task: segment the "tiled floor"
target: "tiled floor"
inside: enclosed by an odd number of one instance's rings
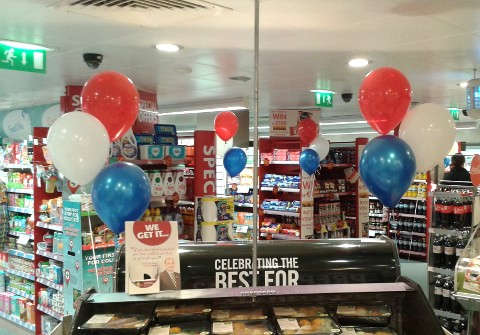
[[[0,318],[0,335],[31,335],[35,333],[29,331],[28,330],[17,325],[2,318]]]

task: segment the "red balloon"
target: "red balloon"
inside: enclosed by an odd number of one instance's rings
[[[81,102],[82,110],[96,117],[104,125],[108,132],[111,142],[123,136],[134,123],[139,113],[139,93],[130,79],[122,74],[114,71],[104,71],[90,78],[83,87],[81,94]]]
[[[359,89],[358,100],[360,109],[364,117],[373,129],[382,134],[387,134],[400,124],[407,112],[411,101],[411,87],[407,78],[399,71],[393,68],[387,67],[383,67],[372,71],[364,79]]]
[[[237,132],[239,124],[237,116],[233,112],[229,111],[225,111],[218,114],[215,118],[214,122],[214,126],[216,133],[222,140],[227,141],[234,137]]]
[[[310,145],[318,136],[318,125],[312,119],[308,118],[303,120],[298,124],[298,129],[297,131],[302,143],[301,142],[302,146],[306,147]]]

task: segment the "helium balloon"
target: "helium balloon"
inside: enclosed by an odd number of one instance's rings
[[[233,112],[229,111],[225,111],[220,113],[215,117],[214,124],[214,128],[217,134],[222,140],[227,141],[233,138],[237,132],[239,124],[237,116]]]
[[[315,150],[309,148],[304,150],[303,150],[301,154],[300,153],[299,163],[302,169],[309,175],[313,175],[319,166],[320,164],[320,158],[318,154]]]
[[[318,134],[318,125],[312,119],[308,118],[305,118],[307,119],[303,119],[298,125],[298,129],[297,132],[302,142],[302,146],[308,146],[317,138]]]
[[[316,151],[321,161],[323,159],[328,155],[330,146],[329,147],[329,142],[324,137],[318,136],[310,145],[310,149],[312,149]]]
[[[92,186],[92,201],[94,209],[99,217],[114,233],[119,234],[125,230],[125,221],[134,221],[140,218],[148,207],[150,203],[150,184],[147,176],[143,170],[134,164],[126,162],[117,162],[107,167],[100,172],[95,179]]]
[[[366,145],[362,154],[359,167],[361,177],[369,191],[375,195],[385,206],[392,208],[396,206],[413,181],[416,171],[415,157],[413,151],[406,142],[399,138],[391,135],[384,135],[375,138]]]
[[[449,112],[442,106],[431,103],[426,103],[417,106],[410,110],[402,122],[399,129],[399,137],[405,141],[412,149],[416,158],[417,171],[423,172],[428,171],[434,167],[438,162],[448,154],[454,142],[456,133],[455,123]]]
[[[109,154],[110,143],[107,131],[100,121],[93,116],[86,113],[77,111],[64,114],[53,123],[49,130],[47,137],[47,149],[49,157],[54,165],[66,178],[75,183],[81,185],[86,185],[92,181],[105,165]]]
[[[245,168],[247,161],[247,157],[245,152],[239,148],[235,147],[228,150],[225,154],[223,159],[223,163],[226,170],[229,175],[233,177],[238,175]]]
[[[89,79],[84,86],[81,93],[81,105],[83,111],[93,115],[100,120],[107,130],[111,142],[123,136],[134,123],[139,113],[139,94],[131,80],[122,74],[114,71],[106,71],[98,74]]]
[[[407,112],[411,101],[411,89],[410,84],[406,77],[399,71],[390,67],[383,67],[372,71],[364,78],[359,90],[358,99],[360,109],[364,117],[373,129],[382,134],[387,134],[400,124]]]

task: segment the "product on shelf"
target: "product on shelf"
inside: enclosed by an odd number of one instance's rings
[[[148,324],[149,318],[144,315],[136,314],[96,314],[81,326],[81,329],[88,330],[95,330],[95,329],[104,331],[112,330],[112,334],[114,329],[116,331],[123,329],[144,329]]]
[[[155,311],[155,317],[157,322],[167,323],[178,322],[182,322],[200,320],[205,320],[209,319],[211,310],[211,305],[207,303],[183,304],[181,303],[177,305],[169,305],[161,304],[156,306]]]
[[[386,327],[355,327],[355,334],[358,335],[397,335],[397,334],[392,328]]]
[[[280,188],[300,189],[300,176],[293,176],[273,174],[265,174],[263,181],[260,184],[261,187],[272,187],[276,186]]]
[[[248,321],[217,321],[213,322],[212,327],[212,335],[269,335],[273,334],[273,327],[268,320],[250,320]]]
[[[287,307],[281,306],[282,307],[276,306],[273,307],[273,313],[276,318],[293,317],[293,318],[302,317],[306,317],[323,316],[327,314],[325,307],[321,306],[309,305],[303,306],[292,306]]]
[[[231,309],[213,309],[211,315],[212,321],[224,321],[245,320],[260,320],[267,319],[268,313],[264,309],[260,308],[233,308]]]
[[[340,333],[341,331],[339,327],[332,318],[325,316],[319,316],[307,318],[303,317],[299,318],[280,318],[276,319],[276,323],[278,330],[278,334],[282,335],[299,334],[316,334],[320,335],[325,334]]]
[[[211,327],[209,323],[204,321],[195,321],[191,322],[167,322],[167,324],[157,325],[149,329],[148,335],[168,335],[172,334],[189,335],[195,335],[210,334]]]
[[[386,305],[344,306],[337,306],[336,315],[341,326],[385,326],[389,324],[392,312],[390,306]]]
[[[265,199],[262,203],[261,207],[265,210],[284,212],[291,212],[295,213],[299,211],[301,205],[300,201],[284,201],[277,199]]]

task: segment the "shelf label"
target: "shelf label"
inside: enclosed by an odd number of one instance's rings
[[[246,233],[248,232],[248,228],[250,228],[246,225],[238,225],[236,229],[236,232],[239,233]]]
[[[21,234],[17,240],[17,243],[23,245],[27,245],[30,239],[30,235],[25,234]]]

